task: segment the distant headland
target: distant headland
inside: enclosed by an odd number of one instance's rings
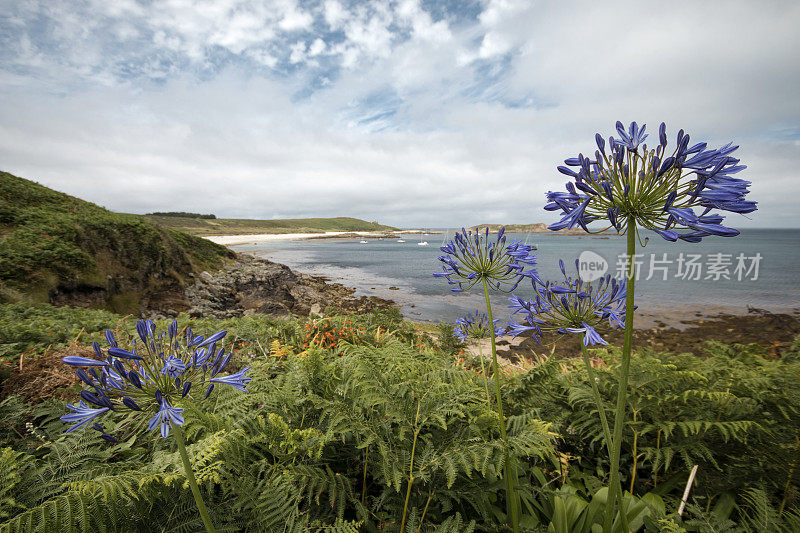
[[[585,235],[586,233],[579,226],[572,229],[566,229],[555,232],[549,229],[545,223],[531,223],[529,224],[480,224],[467,229],[474,231],[478,230],[483,231],[488,227],[490,232],[497,232],[501,227],[505,227],[506,233],[556,233],[560,235]]]
[[[220,236],[270,234],[318,233],[335,232],[390,232],[398,230],[391,226],[381,224],[375,221],[370,222],[356,218],[347,217],[325,218],[271,219],[264,220],[252,219],[229,219],[217,218],[212,215],[197,215],[190,213],[152,213],[144,217],[162,226],[199,236]]]

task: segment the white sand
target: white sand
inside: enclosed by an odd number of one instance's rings
[[[299,240],[325,236],[350,235],[371,236],[379,236],[386,235],[387,232],[361,231],[329,231],[322,233],[297,233],[275,234],[238,235],[226,236],[206,236],[205,238],[213,242],[227,246],[263,242],[283,240]],[[389,233],[397,234],[404,233],[401,231]]]

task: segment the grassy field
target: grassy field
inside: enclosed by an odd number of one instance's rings
[[[146,215],[145,218],[162,226],[195,235],[205,236],[218,235],[274,234],[291,233],[322,233],[328,231],[393,231],[397,228],[373,222],[369,222],[359,219],[346,217],[260,220],[252,219],[206,219],[185,217]]]

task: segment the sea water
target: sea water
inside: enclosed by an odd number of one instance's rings
[[[638,245],[636,261],[639,273],[635,291],[639,308],[691,315],[698,311],[708,314],[721,312],[744,313],[748,306],[782,313],[800,308],[800,230],[750,229],[733,238],[708,237],[700,243],[668,242],[650,232],[645,246]],[[322,276],[356,289],[356,295],[374,296],[394,300],[407,318],[424,321],[452,321],[468,312],[484,308],[483,294],[477,287],[467,292],[453,293],[444,278],[433,278],[433,273],[441,270],[439,246],[454,236],[451,230],[446,234],[406,235],[402,244],[395,239],[319,239],[254,243],[231,246],[234,250],[249,253],[285,264],[297,271]],[[626,237],[594,235],[567,236],[556,233],[542,234],[508,234],[508,240],[517,239],[536,246],[537,267],[540,278],[556,280],[561,277],[558,260],[563,258],[568,275],[575,276],[575,260],[579,258],[582,277],[591,279],[603,272],[620,277],[625,268]],[[492,300],[498,317],[507,318],[507,295],[493,293]],[[530,297],[533,292],[529,282],[523,282],[515,293],[522,297]],[[418,246],[423,239],[429,246]]]

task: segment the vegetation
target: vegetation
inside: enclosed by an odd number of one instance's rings
[[[139,312],[142,298],[156,298],[180,287],[190,274],[220,265],[231,252],[206,240],[159,226],[140,216],[113,213],[93,204],[4,172],[0,172],[0,301],[78,303],[82,306],[105,308],[123,312]]]
[[[467,229],[478,232],[484,231],[488,228],[490,233],[497,233],[500,228],[505,228],[506,233],[542,233],[553,234],[553,232],[547,228],[547,225],[543,223],[532,223],[528,224],[480,224]],[[559,233],[563,234],[581,234],[582,230],[576,229],[571,230],[564,230]]]
[[[417,331],[394,311],[364,315],[333,315],[307,320],[277,320],[258,315],[226,320],[179,318],[197,331],[228,330],[236,367],[252,366],[248,395],[226,388],[206,404],[184,413],[189,455],[210,512],[220,531],[394,531],[419,532],[504,531],[507,521],[502,478],[507,450],[497,428],[497,413],[487,402],[479,361],[462,354],[449,329],[441,329],[439,341]],[[710,343],[701,357],[641,350],[632,356],[627,399],[630,422],[626,424],[620,463],[629,525],[636,531],[743,532],[799,531],[797,458],[800,454],[800,341],[778,360],[761,347]],[[104,428],[120,441],[111,446],[91,429],[64,436],[64,403],[51,399],[33,404],[7,390],[0,406],[0,531],[94,531],[111,530],[196,531],[202,527],[171,439],[160,439],[125,418]],[[522,531],[589,532],[602,523],[610,461],[583,362],[553,356],[488,376],[500,382],[511,455],[515,457]],[[0,346],[7,362],[20,350],[62,349],[79,334],[81,345],[100,338],[100,331],[110,326],[118,337],[134,334],[133,319],[103,312],[17,305],[0,306]],[[613,411],[619,377],[618,351],[592,350],[594,376],[608,414]],[[684,516],[676,515],[690,468],[700,465]],[[618,515],[614,531],[622,531]],[[45,338],[35,332],[38,323]]]
[[[147,214],[152,216],[169,217],[189,218],[206,219],[216,219],[216,216],[213,214],[203,214],[184,212],[155,212]]]
[[[160,212],[145,216],[147,219],[160,225],[194,235],[236,235],[259,234],[304,233],[323,233],[327,231],[396,231],[395,227],[348,217],[325,218],[281,219],[262,220],[252,219],[209,219],[193,217],[163,216]]]

